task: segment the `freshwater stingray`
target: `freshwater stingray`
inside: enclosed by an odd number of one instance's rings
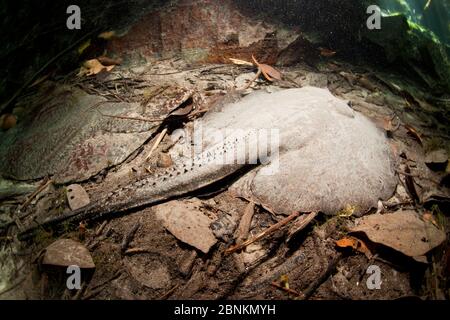
[[[383,131],[377,128],[371,121],[361,114],[353,111],[346,102],[333,96],[328,90],[312,87],[305,87],[301,89],[292,89],[269,93],[261,91],[246,97],[239,102],[227,105],[206,115],[195,127],[200,133],[196,132],[193,141],[202,143],[200,150],[208,150],[209,146],[220,144],[221,138],[258,132],[258,136],[253,135],[253,141],[246,141],[250,145],[257,145],[259,160],[265,163],[259,166],[237,181],[231,188],[237,194],[264,206],[276,214],[288,214],[294,211],[320,211],[331,215],[342,209],[350,207],[357,213],[362,213],[372,207],[376,207],[378,200],[390,197],[393,193],[397,184],[389,145]],[[265,134],[279,140],[265,142]],[[247,149],[247,163],[255,160]],[[265,152],[269,157],[264,159]],[[266,149],[264,143],[269,145]]]
[[[250,163],[257,167],[246,175],[234,185],[233,189],[278,213],[289,214],[294,210],[303,211],[317,210],[332,214],[349,205],[356,207],[362,212],[375,205],[380,198],[385,199],[393,194],[396,183],[389,146],[383,132],[364,116],[355,112],[342,100],[335,97],[326,89],[305,87],[300,89],[282,90],[274,93],[256,92],[234,102],[218,104],[194,125],[195,131],[184,141],[192,141],[172,150],[176,163],[162,174],[150,175],[111,192],[85,207],[55,218],[48,219],[42,224],[52,224],[68,219],[77,221],[99,217],[112,212],[119,212],[167,200],[199,189],[232,175]],[[176,159],[175,155],[187,147],[189,156]],[[189,148],[194,143],[194,149]]]

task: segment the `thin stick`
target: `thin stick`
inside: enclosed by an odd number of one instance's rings
[[[95,236],[99,236],[103,231],[108,222],[108,220],[105,220],[97,229],[95,233]]]
[[[409,177],[417,178],[427,180],[439,185],[440,183],[440,182],[435,180],[431,178],[425,177],[419,175],[415,175],[411,173],[406,172],[396,169],[394,170],[399,174]]]
[[[303,294],[300,293],[292,289],[288,288],[285,287],[275,282],[272,282],[271,285],[290,294],[292,294],[298,297],[303,297]]]
[[[35,190],[27,199],[23,204],[19,206],[19,211],[27,207],[36,196],[41,192],[50,184],[53,182],[51,179],[49,179]]]
[[[109,278],[105,281],[91,289],[89,293],[90,294],[84,295],[80,298],[83,300],[88,300],[94,297],[102,291],[103,291],[105,286],[110,282],[122,275],[122,270],[118,270],[113,276]]]
[[[133,240],[134,236],[139,228],[141,224],[140,221],[136,223],[135,224],[126,235],[125,235],[121,244],[121,252],[123,255],[126,251],[131,241]]]
[[[125,255],[130,255],[134,254],[147,253],[151,250],[143,248],[141,248],[137,247],[139,248],[132,248],[128,249],[125,251]]]
[[[167,132],[168,129],[166,128],[164,128],[158,137],[151,149],[148,155],[145,157],[144,161],[147,161],[150,156],[151,156],[153,152],[159,145]]]
[[[236,243],[239,243],[243,241],[247,238],[250,228],[252,219],[254,214],[254,209],[255,205],[252,201],[247,204],[236,232]]]
[[[336,269],[337,265],[342,258],[342,254],[338,254],[329,264],[325,272],[317,279],[312,283],[308,287],[303,293],[302,297],[300,297],[300,300],[305,300],[309,299],[322,284],[329,278],[331,274],[333,274]]]
[[[242,89],[240,90],[247,90],[258,77],[260,76],[262,72],[261,68],[258,68],[258,70],[254,78]]]
[[[293,226],[291,226],[289,232],[288,230],[288,235],[286,239],[286,242],[288,242],[297,234],[302,230],[316,217],[318,213],[313,211],[307,215],[306,214],[302,216],[293,223]]]
[[[290,215],[284,219],[263,231],[256,236],[240,244],[238,244],[225,250],[225,254],[230,254],[242,249],[247,246],[263,238],[284,226],[294,219],[298,217],[300,214],[300,212],[295,212]]]
[[[164,300],[168,298],[179,286],[179,284],[176,285],[164,294],[158,298],[156,299],[159,300]]]

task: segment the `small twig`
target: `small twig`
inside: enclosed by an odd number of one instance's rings
[[[297,234],[307,226],[309,225],[312,220],[316,217],[318,213],[316,212],[311,212],[311,213],[303,215],[296,220],[290,228],[288,232],[288,236],[286,238],[286,242],[288,242]]]
[[[399,174],[409,177],[417,178],[426,180],[430,181],[439,185],[440,183],[440,182],[435,180],[431,178],[425,177],[423,177],[419,175],[415,175],[411,173],[406,172],[396,169],[394,170]]]
[[[338,254],[329,264],[325,272],[317,279],[312,283],[308,287],[303,293],[303,297],[300,297],[300,300],[306,300],[310,298],[314,293],[330,276],[335,270],[338,264],[342,257],[342,254]]]
[[[141,248],[137,247],[139,248],[131,248],[126,250],[125,253],[127,255],[135,254],[146,253],[150,252],[150,250],[149,249]]]
[[[168,291],[158,298],[156,299],[159,300],[166,300],[179,286],[179,284],[176,285]]]
[[[252,84],[256,79],[258,79],[262,72],[261,68],[258,68],[258,70],[255,76],[245,87],[240,90],[242,91],[247,90]]]
[[[148,160],[148,159],[152,154],[154,150],[158,147],[168,130],[167,128],[164,128],[161,132],[151,149],[146,157],[145,156],[144,162]]]
[[[263,238],[284,226],[294,219],[298,217],[300,214],[300,212],[295,212],[290,215],[284,219],[263,231],[254,237],[240,244],[231,247],[226,250],[225,249],[225,254],[229,254],[238,251],[251,244]]]
[[[358,283],[359,284],[363,280],[365,273],[366,275],[367,269],[368,269],[370,265],[372,265],[374,261],[378,256],[377,254],[374,254],[368,261],[365,267],[363,268],[362,269],[359,276],[357,284]]]
[[[36,196],[41,192],[50,184],[54,181],[50,180],[52,179],[48,179],[48,180],[42,183],[27,199],[23,204],[19,206],[19,211],[22,210],[27,207]]]
[[[72,300],[80,300],[82,296],[86,289],[87,289],[88,285],[85,281],[82,286],[71,299]]]
[[[95,233],[95,236],[99,236],[101,234],[108,222],[108,220],[105,220],[97,229]]]
[[[93,288],[92,289],[88,295],[85,295],[80,299],[84,300],[88,300],[92,298],[98,294],[103,290],[104,290],[104,286],[113,280],[117,278],[122,274],[122,270],[118,270],[114,275],[98,285]]]
[[[176,140],[173,141],[163,148],[162,151],[164,153],[166,153],[175,145],[181,140],[182,136],[180,136],[182,135],[178,136]]]
[[[254,213],[254,209],[255,205],[254,202],[249,202],[246,207],[242,216],[238,227],[236,233],[236,243],[240,243],[246,239],[248,235],[250,229],[251,223]]]
[[[285,287],[275,282],[272,282],[271,285],[290,294],[292,294],[298,297],[303,297],[303,294],[300,293],[292,289],[288,288]]]
[[[128,234],[125,235],[121,244],[121,253],[124,254],[125,254],[126,251],[135,234],[139,228],[141,224],[140,221],[136,223],[135,224],[128,233]]]

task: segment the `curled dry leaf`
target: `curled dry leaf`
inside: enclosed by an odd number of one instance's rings
[[[336,245],[341,248],[351,248],[366,255],[366,257],[370,259],[373,255],[366,244],[366,243],[361,240],[354,237],[347,236],[337,241],[336,240]]]
[[[82,67],[80,69],[78,76],[86,76],[95,75],[103,71],[107,71],[107,72],[111,71],[114,67],[114,65],[108,66],[103,65],[98,59],[92,59],[84,62]]]
[[[423,140],[421,134],[415,129],[409,125],[405,125],[405,129],[406,129],[408,134],[414,138],[422,147],[423,145]]]
[[[252,54],[252,58],[255,64],[262,73],[267,80],[273,83],[274,79],[279,80],[281,80],[281,73],[277,70],[271,66],[266,64],[260,64]]]
[[[320,47],[319,49],[320,51],[320,55],[326,57],[331,57],[335,55],[336,53],[336,52],[326,48]]]

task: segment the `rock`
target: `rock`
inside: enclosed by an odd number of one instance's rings
[[[426,154],[425,161],[426,164],[431,170],[436,171],[442,171],[446,170],[448,162],[448,154],[446,150],[444,149],[439,149],[430,152]]]
[[[205,253],[208,253],[210,249],[217,241],[210,228],[210,225],[213,221],[202,212],[199,210],[198,205],[193,202],[183,201],[170,201],[170,202],[156,206],[154,209],[156,213],[156,217],[161,220],[165,228],[177,238],[177,239],[194,247]]]
[[[67,198],[69,206],[71,210],[75,210],[85,206],[89,204],[90,202],[89,196],[82,186],[77,184],[72,184],[67,187]]]
[[[70,239],[61,239],[54,242],[48,246],[45,250],[42,262],[42,264],[47,265],[66,267],[73,265],[77,266],[81,268],[90,269],[95,268],[95,265],[91,256],[88,249],[78,242]]]
[[[371,241],[380,244],[387,246],[404,254],[411,257],[418,257],[424,255],[444,242],[446,238],[446,234],[437,228],[431,223],[422,220],[417,213],[411,210],[400,210],[396,212],[388,214],[374,214],[356,220],[356,225],[351,230],[351,232],[364,232]],[[416,259],[421,260],[421,258]]]
[[[272,24],[267,20],[262,22],[241,13],[232,0],[214,0],[205,2],[183,2],[151,11],[145,15],[131,27],[125,36],[108,41],[108,50],[120,56],[141,56],[151,58],[162,56],[169,57],[176,55],[180,55],[188,61],[197,62],[222,63],[230,63],[228,58],[232,57],[251,61],[251,55],[262,59],[264,63],[274,64],[280,52],[296,39],[298,32]]]

